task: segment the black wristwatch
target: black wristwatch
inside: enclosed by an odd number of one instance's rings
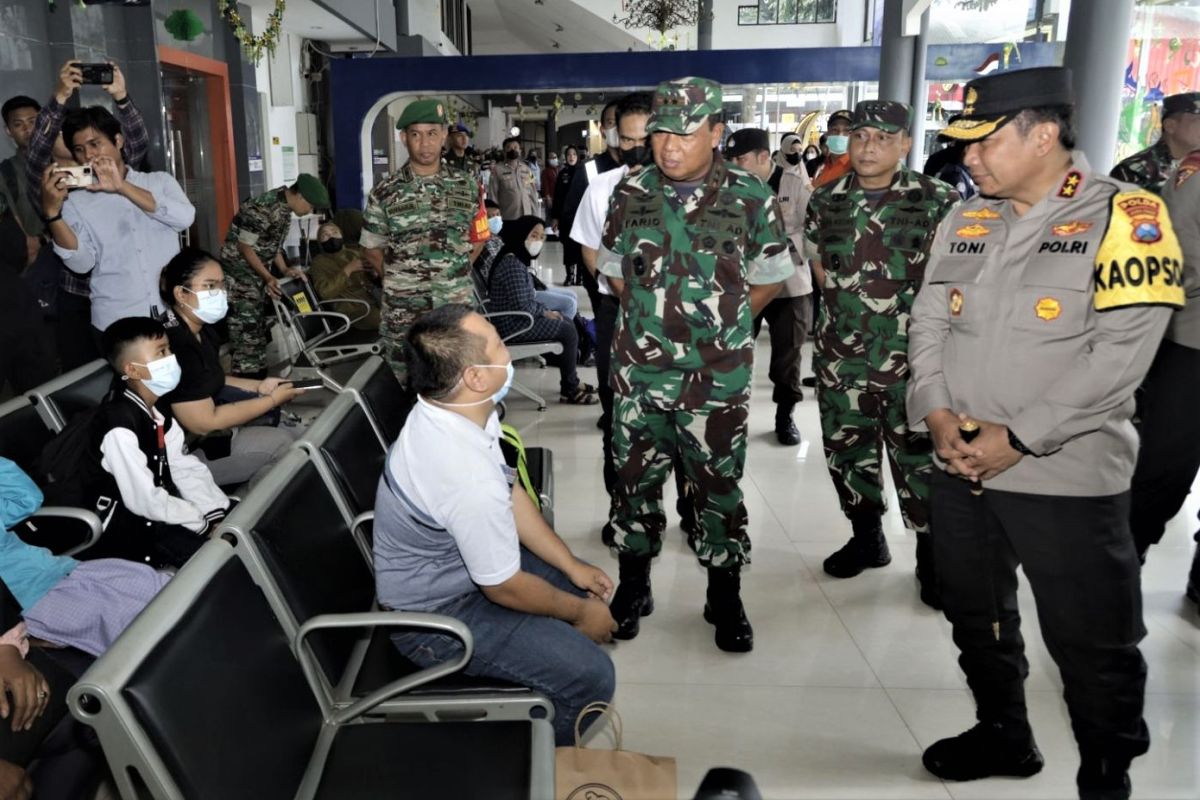
[[[1008,442],[1013,449],[1025,456],[1037,457],[1035,453],[1028,448],[1015,434],[1011,429],[1008,429]]]
[[[54,222],[59,221],[63,219],[63,215],[61,210],[53,217],[43,217],[43,223],[47,226]]]

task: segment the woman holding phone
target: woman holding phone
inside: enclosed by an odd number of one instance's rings
[[[170,346],[181,367],[182,377],[177,388],[161,400],[159,407],[169,409],[190,436],[202,437],[191,451],[206,462],[218,486],[234,486],[257,477],[278,460],[303,432],[300,426],[281,423],[278,407],[292,400],[301,390],[277,378],[255,380],[226,375],[220,364],[220,340],[213,326],[226,316],[227,303],[222,266],[213,256],[196,248],[185,248],[165,265],[160,280],[160,294],[175,318],[166,324]]]

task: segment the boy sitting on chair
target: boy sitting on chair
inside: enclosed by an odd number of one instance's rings
[[[107,556],[147,562],[154,566],[179,567],[203,544],[206,535],[228,512],[231,500],[218,488],[205,464],[185,450],[183,429],[154,406],[159,398],[174,389],[180,380],[180,368],[170,349],[163,324],[153,318],[131,317],[112,322],[101,337],[104,354],[118,377],[92,423],[83,483],[105,525],[105,533],[85,557]]]

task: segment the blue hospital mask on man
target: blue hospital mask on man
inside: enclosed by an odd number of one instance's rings
[[[438,400],[433,400],[439,405],[446,407],[471,407],[480,405],[490,402],[498,404],[505,398],[512,385],[515,375],[514,364],[510,361],[504,365],[478,364],[470,365],[476,368],[494,368],[506,370],[506,378],[504,384],[488,398],[468,403],[449,403]],[[463,380],[460,376],[459,383]]]
[[[488,218],[488,224],[489,230],[492,235],[499,235],[503,227],[503,218],[497,215]]]
[[[828,148],[831,153],[837,155],[845,154],[848,150],[849,139],[848,135],[832,135],[827,135],[826,142]]]

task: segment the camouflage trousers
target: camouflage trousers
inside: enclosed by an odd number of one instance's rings
[[[267,349],[270,342],[270,325],[264,313],[264,291],[262,283],[249,269],[237,270],[225,266],[224,272],[229,305],[227,317],[229,330],[229,343],[231,355],[231,372],[247,375],[267,370]]]
[[[904,383],[884,392],[866,392],[846,387],[834,387],[818,382],[817,395],[826,460],[843,512],[851,518],[859,514],[882,514],[886,509],[881,463],[885,445],[893,479],[899,497],[901,514],[907,527],[917,532],[927,532],[929,525],[929,489],[933,466],[931,441],[927,434],[909,431],[906,420]]]
[[[404,341],[408,330],[418,317],[434,308],[433,299],[427,294],[415,295],[402,295],[385,289],[382,301],[380,331],[384,352],[384,357],[402,385],[406,385],[406,362]]]
[[[683,471],[683,486],[694,507],[700,525],[696,553],[701,565],[719,567],[749,564],[751,544],[747,532],[747,517],[740,485],[745,463],[747,440],[748,396],[737,403],[715,402],[697,410],[665,410],[619,394],[614,398],[613,455],[618,477],[613,495],[612,520],[616,549],[621,553],[654,556],[660,552],[666,521],[662,500],[662,489],[675,461]]]

